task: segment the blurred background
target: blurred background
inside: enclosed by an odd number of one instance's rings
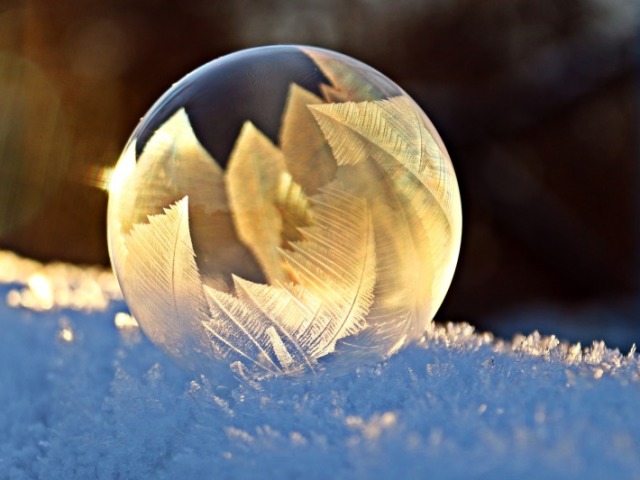
[[[273,43],[301,43],[334,49],[364,61],[396,81],[426,110],[448,146],[460,183],[463,202],[464,232],[460,263],[449,294],[437,318],[441,320],[463,320],[503,336],[535,329],[574,341],[601,339],[624,350],[640,340],[639,259],[637,245],[640,240],[639,41],[637,0],[323,0],[233,0],[0,0],[0,247],[37,259],[107,265],[105,171],[112,167],[139,118],[171,84],[201,64],[235,50]]]

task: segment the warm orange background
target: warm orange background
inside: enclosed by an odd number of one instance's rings
[[[105,222],[106,194],[92,185],[102,167],[113,165],[140,116],[175,81],[200,64],[234,50],[271,43],[305,43],[335,49],[367,62],[396,81],[419,102],[435,123],[449,149],[460,180],[465,222],[460,266],[440,317],[478,320],[506,308],[543,301],[574,305],[584,302],[624,301],[632,295],[634,272],[634,190],[638,191],[638,133],[633,56],[636,13],[631,2],[607,2],[603,0],[503,0],[451,2],[407,0],[396,2],[327,0],[322,2],[271,0],[236,1],[104,0],[5,0],[0,7],[0,53],[30,61],[47,81],[47,93],[61,102],[55,127],[64,131],[65,147],[52,146],[45,161],[58,162],[47,171],[34,158],[44,152],[22,155],[0,145],[1,163],[7,184],[17,162],[30,162],[28,182],[46,181],[60,172],[61,182],[38,202],[38,213],[0,235],[0,246],[36,258],[107,264]],[[22,121],[24,143],[40,142],[52,119],[35,107]]]

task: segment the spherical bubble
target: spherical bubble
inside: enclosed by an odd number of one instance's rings
[[[429,119],[403,90],[379,72],[345,55],[312,47],[276,46],[245,50],[208,63],[175,83],[144,117],[125,148],[111,179],[109,207],[109,248],[115,271],[130,309],[148,337],[182,362],[198,369],[222,368],[253,377],[347,368],[384,358],[421,335],[440,305],[452,278],[460,246],[461,212],[457,181],[446,150]]]

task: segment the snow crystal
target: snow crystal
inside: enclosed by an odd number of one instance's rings
[[[52,300],[50,308],[0,305],[0,479],[143,479],[267,477],[274,478],[544,478],[565,476],[587,478],[637,478],[640,472],[640,362],[634,349],[625,355],[597,341],[585,348],[535,333],[505,341],[462,324],[432,325],[419,342],[403,349],[386,361],[339,376],[323,374],[296,380],[283,377],[252,383],[233,375],[223,378],[192,377],[146,339],[107,280],[108,272],[73,267],[53,273],[45,267],[27,263],[27,272],[0,257],[1,296],[29,287],[29,278],[38,273],[60,293],[63,277],[71,285],[78,277],[101,285],[99,295],[109,299],[101,308]]]

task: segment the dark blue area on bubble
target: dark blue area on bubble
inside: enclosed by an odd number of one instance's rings
[[[137,139],[136,152],[138,156],[154,132],[180,108],[185,108],[197,138],[219,164],[224,168],[243,123],[249,120],[277,145],[281,121],[290,85],[294,83],[320,97],[320,83],[332,84],[309,57],[296,46],[271,46],[252,49],[229,55],[213,61],[189,74],[159,100],[146,115],[134,133]]]

